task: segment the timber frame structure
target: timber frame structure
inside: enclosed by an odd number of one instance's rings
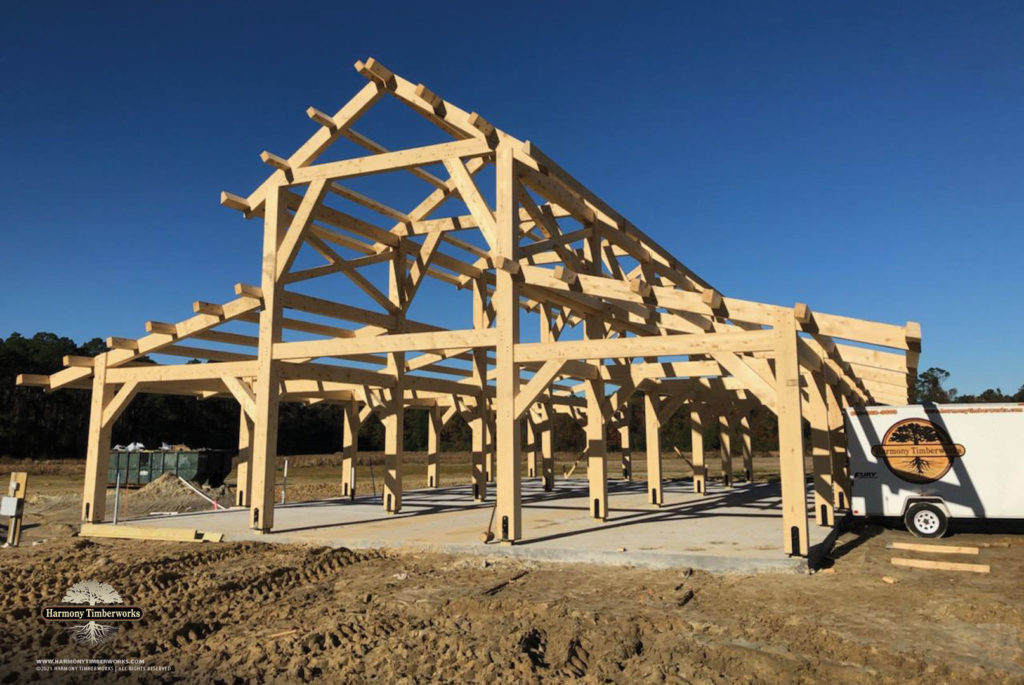
[[[499,540],[522,540],[521,487],[523,477],[542,477],[545,489],[553,488],[552,415],[567,411],[585,425],[590,514],[599,521],[608,517],[607,430],[621,431],[623,478],[633,476],[626,411],[631,396],[641,396],[645,412],[648,502],[662,505],[660,425],[681,408],[689,413],[694,437],[694,492],[703,495],[708,474],[702,439],[704,427],[717,423],[722,433],[721,467],[725,486],[732,486],[732,434],[737,434],[747,479],[752,472],[749,411],[760,404],[778,418],[785,553],[808,555],[808,524],[803,421],[809,421],[815,519],[820,525],[834,525],[834,509],[847,507],[849,482],[842,436],[843,407],[906,403],[916,375],[921,338],[918,324],[895,325],[726,297],[686,267],[539,150],[371,60],[354,65],[368,82],[333,116],[310,107],[307,114],[319,128],[287,159],[264,151],[261,157],[274,171],[248,198],[222,192],[221,203],[263,223],[262,275],[260,285],[237,284],[235,298],[222,304],[194,302],[194,315],[177,323],[146,322],[147,335],[136,339],[108,338],[109,351],[92,358],[65,357],[65,369],[48,376],[19,375],[21,386],[92,389],[82,521],[103,522],[111,425],[138,392],[235,397],[240,405],[238,504],[250,507],[250,527],[263,533],[272,531],[279,402],[342,403],[343,407],[341,496],[355,496],[356,437],[361,423],[372,411],[380,414],[386,430],[383,505],[389,514],[402,509],[403,412],[409,407],[429,410],[428,487],[438,486],[439,431],[456,413],[465,417],[472,431],[473,498],[485,500],[488,480],[495,480]],[[384,97],[392,97],[442,130],[448,142],[390,151],[353,127]],[[472,328],[450,330],[408,317],[409,306],[427,276],[472,293]],[[386,205],[345,185],[351,178],[388,172],[413,175],[430,189],[424,200],[408,211]],[[345,275],[380,307],[362,308],[300,293],[301,285],[336,274]],[[368,151],[364,156],[323,162],[323,153],[342,137]],[[540,319],[536,342],[520,342],[522,313]],[[140,358],[153,353],[206,360],[201,364],[156,364]],[[380,226],[337,208],[344,201],[385,220]],[[299,268],[294,260],[303,246],[320,255],[320,265]],[[387,283],[375,284],[361,271],[373,264],[387,265]],[[449,198],[464,204],[467,215],[434,216]],[[235,346],[239,352],[182,344],[188,340]],[[479,180],[487,168],[494,179],[493,195]],[[254,327],[249,333],[227,332],[225,324]],[[580,340],[563,333],[581,326]]]

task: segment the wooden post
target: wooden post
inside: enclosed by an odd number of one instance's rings
[[[826,384],[822,373],[813,373],[808,384],[808,395],[810,399],[806,411],[811,429],[811,444],[815,521],[820,526],[832,526],[834,522],[833,491],[832,476],[832,459],[825,392]]]
[[[383,502],[387,515],[395,514],[401,512],[403,486],[402,479],[402,463],[404,451],[404,398],[400,387],[392,390],[388,408],[383,420],[385,432],[385,452],[384,456],[385,466],[383,497]],[[404,353],[398,353],[390,356],[403,359],[400,363],[404,364]]]
[[[586,431],[588,462],[589,504],[592,517],[602,521],[607,520],[608,497],[607,478],[607,457],[606,420],[610,418],[605,393],[605,384],[603,379],[599,377],[585,379],[586,415]],[[600,275],[602,262],[601,250],[602,236],[594,229],[583,243],[586,266],[595,274]],[[600,316],[591,315],[584,318],[584,340],[603,340],[607,335],[604,319]]]
[[[274,494],[277,459],[278,418],[280,383],[280,363],[273,358],[273,346],[281,340],[282,320],[282,288],[277,277],[278,259],[278,246],[287,227],[286,214],[281,201],[282,187],[276,186],[269,189],[265,203],[261,289],[264,307],[259,316],[258,371],[254,385],[256,413],[254,422],[250,494],[250,527],[258,533],[270,533],[273,525]]]
[[[485,410],[483,406],[478,404],[472,415],[470,422],[471,434],[471,451],[473,495],[475,501],[481,502],[486,500],[487,484],[484,455],[485,449],[486,434],[484,414]]]
[[[436,405],[429,408],[428,415],[427,473],[427,488],[439,488],[440,438],[442,427],[441,407]]]
[[[102,522],[105,514],[106,492],[110,452],[111,424],[103,421],[104,410],[113,398],[113,386],[106,383],[107,354],[100,354],[94,358],[92,391],[87,442],[86,466],[82,508],[82,521],[90,523]]]
[[[740,438],[745,476],[745,480],[749,483],[753,481],[752,435],[750,418],[750,414],[744,414],[740,419]]]
[[[252,440],[254,429],[254,423],[244,409],[240,407],[238,446],[238,461],[235,506],[248,507],[250,501],[251,479]]]
[[[250,460],[245,461],[239,461],[237,465],[237,478],[235,498],[235,506],[242,507],[249,507],[251,480]]]
[[[9,517],[6,544],[10,547],[16,547],[20,545],[24,512],[24,505],[27,493],[27,472],[17,471],[11,473],[7,496],[17,499],[15,515]]]
[[[662,472],[661,440],[656,397],[651,391],[644,394],[644,401],[646,441],[647,490],[650,504],[659,508],[663,502]]]
[[[470,421],[473,496],[475,501],[485,501],[487,490],[487,474],[485,469],[486,429],[486,403],[483,390],[487,383],[487,357],[485,348],[472,348],[472,378],[475,385],[482,390],[477,398],[475,410]],[[487,291],[485,282],[481,279],[474,279],[472,283],[473,303],[473,323],[475,329],[483,329],[488,327],[486,308]]]
[[[543,423],[540,432],[541,465],[544,491],[553,491],[554,483],[554,469],[553,434],[555,414],[551,403],[544,403],[542,407],[543,415]],[[542,304],[539,308],[539,341],[544,342],[552,342],[556,339],[552,328],[551,311],[548,306]]]
[[[546,492],[553,490],[554,482],[553,428],[554,413],[550,404],[544,404],[545,419],[540,429],[541,465],[543,484],[543,488]]]
[[[607,519],[608,498],[606,464],[607,447],[604,414],[605,397],[604,392],[604,382],[599,379],[587,379],[586,384],[587,418],[586,429],[588,462],[589,504],[591,515],[595,519],[603,521]]]
[[[360,428],[360,423],[358,407],[356,401],[349,401],[342,404],[343,419],[342,454],[341,472],[342,496],[354,499],[356,494],[356,458],[358,450],[358,436]]]
[[[497,490],[495,518],[501,540],[509,544],[522,538],[521,503],[520,425],[516,416],[515,399],[519,392],[519,372],[514,358],[515,346],[519,340],[519,288],[513,274],[503,269],[496,269],[494,303],[497,328],[497,339],[495,349],[496,366],[495,443]],[[503,141],[496,149],[496,199],[495,212],[496,240],[494,256],[518,264],[519,231],[516,170],[512,147]]]
[[[700,410],[694,405],[690,412],[691,442],[693,478],[693,489],[696,494],[706,495],[706,472],[704,445],[704,427]]]
[[[394,352],[388,354],[387,372],[395,378],[395,385],[391,390],[386,414],[383,418],[385,433],[385,471],[382,498],[386,514],[391,515],[399,513],[402,505],[403,483],[402,464],[404,456],[404,423],[405,401],[404,393],[405,375],[405,352]],[[396,311],[397,333],[405,330],[404,320],[407,267],[404,243],[393,249],[393,256],[389,263],[389,299]]]
[[[729,417],[721,414],[718,418],[720,445],[720,456],[723,481],[723,485],[727,488],[733,488],[733,468],[732,455],[731,432]]]
[[[624,425],[620,426],[619,430],[621,449],[621,455],[622,477],[627,482],[632,480],[632,460],[631,449],[630,426],[630,409],[628,405],[624,411],[626,412]]]
[[[495,475],[496,431],[496,416],[490,402],[487,401],[484,426],[485,432],[485,471],[487,483],[492,484],[495,482]]]
[[[805,473],[801,405],[800,375],[798,359],[796,320],[793,311],[786,309],[775,316],[777,409],[778,422],[784,539],[784,550],[787,554],[807,556],[808,550]]]
[[[524,417],[527,444],[526,448],[527,452],[527,478],[533,478],[537,476],[537,431],[534,423],[530,416],[529,411]]]
[[[848,456],[846,451],[844,417],[842,401],[834,385],[826,384],[825,389],[829,435],[829,441],[833,492],[832,501],[835,509],[848,509],[850,502],[850,485]]]

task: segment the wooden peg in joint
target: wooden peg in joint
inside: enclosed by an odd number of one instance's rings
[[[701,299],[704,304],[713,310],[717,310],[721,307],[723,300],[722,296],[719,292],[712,288],[708,288],[701,293]]]
[[[332,131],[336,130],[338,126],[330,116],[314,107],[311,106],[307,108],[306,113],[309,118],[322,126],[327,128]]]
[[[177,332],[176,325],[174,324],[155,321],[146,321],[145,328],[147,332],[152,333],[176,336]]]
[[[285,172],[289,172],[291,169],[290,165],[287,160],[268,151],[263,151],[260,155],[261,160],[268,165],[276,168]]]

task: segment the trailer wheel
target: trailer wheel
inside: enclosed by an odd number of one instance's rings
[[[946,534],[948,523],[948,517],[940,508],[930,503],[918,503],[910,506],[905,514],[904,521],[909,532],[918,537],[927,538],[939,538]]]

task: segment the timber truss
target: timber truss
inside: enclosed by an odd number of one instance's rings
[[[427,487],[438,486],[439,433],[446,422],[459,413],[472,427],[473,496],[482,501],[488,480],[496,480],[496,516],[502,541],[521,540],[521,478],[540,477],[548,490],[553,486],[552,416],[565,411],[585,425],[591,515],[602,521],[608,516],[606,433],[618,429],[623,439],[622,476],[632,477],[626,408],[634,394],[642,397],[646,418],[648,495],[653,506],[662,504],[660,425],[682,407],[689,413],[694,435],[694,490],[703,494],[707,475],[702,429],[716,423],[723,434],[722,467],[725,486],[732,486],[732,434],[739,433],[747,478],[751,473],[749,411],[759,405],[778,415],[785,552],[808,554],[803,420],[810,422],[816,520],[832,526],[835,509],[850,501],[841,420],[844,406],[906,403],[915,377],[921,338],[918,324],[892,325],[811,311],[805,304],[786,307],[727,297],[686,267],[539,150],[371,60],[355,64],[368,83],[333,116],[311,107],[307,113],[318,127],[311,137],[287,158],[264,152],[261,159],[275,170],[248,198],[223,192],[221,203],[263,224],[262,280],[259,285],[236,285],[235,298],[221,304],[194,302],[194,315],[176,323],[146,322],[147,335],[136,339],[108,338],[109,351],[92,358],[65,357],[66,368],[49,376],[21,375],[19,385],[92,389],[83,521],[103,521],[111,425],[138,392],[235,397],[241,408],[239,502],[249,507],[252,529],[272,531],[279,402],[330,402],[344,405],[342,495],[355,496],[356,435],[371,411],[380,415],[386,427],[384,506],[390,514],[402,509],[403,418],[408,407],[430,411]],[[391,151],[353,127],[385,98],[392,98],[439,128],[445,142]],[[410,317],[410,306],[428,277],[465,291],[467,326],[456,331]],[[428,194],[410,210],[391,206],[351,187],[368,174],[421,183]],[[361,307],[308,294],[308,285],[333,277],[349,278],[373,304]],[[344,138],[367,153],[330,162],[325,152]],[[205,360],[203,364],[157,364],[148,359],[153,354]],[[527,321],[537,321],[538,334],[519,337]],[[442,212],[450,199],[465,213]],[[300,250],[319,261],[299,264]],[[388,275],[373,282],[374,264]]]

